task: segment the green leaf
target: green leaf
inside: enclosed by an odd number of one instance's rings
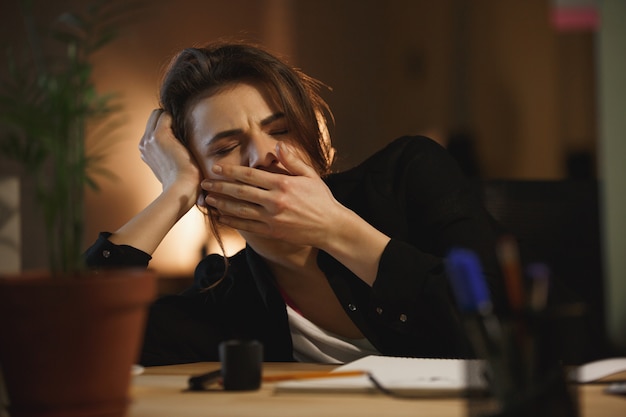
[[[38,5],[32,1],[21,1],[25,22],[25,35],[16,34],[18,39],[26,39],[20,47],[6,48],[0,82],[0,155],[17,161],[35,178],[36,194],[46,228],[47,239],[52,252],[50,262],[52,268],[73,268],[80,264],[80,241],[82,237],[82,213],[84,186],[99,190],[97,179],[115,179],[115,175],[102,166],[107,151],[115,142],[110,136],[122,119],[113,117],[121,111],[117,94],[97,92],[92,79],[93,69],[89,54],[115,40],[119,34],[119,30],[132,14],[126,2],[111,0],[89,0],[65,12],[48,25],[48,31],[40,31],[36,11]],[[87,141],[92,148],[89,155],[84,154]]]

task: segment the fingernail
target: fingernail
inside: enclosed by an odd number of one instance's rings
[[[213,172],[218,174],[222,173],[222,169],[223,170],[221,165],[215,164],[217,165],[213,165],[212,170]]]

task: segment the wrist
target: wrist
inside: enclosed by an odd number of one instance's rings
[[[324,245],[319,247],[336,259],[369,285],[373,285],[377,275],[380,258],[390,240],[389,237],[375,228],[351,210],[345,209],[341,216],[337,217],[338,221],[328,230],[333,230],[325,240]]]
[[[178,207],[181,212],[181,217],[196,204],[198,196],[198,188],[197,184],[178,182],[179,183],[174,183],[164,188],[159,198],[170,201],[170,202]]]

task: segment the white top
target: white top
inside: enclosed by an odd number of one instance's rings
[[[292,307],[287,306],[288,319],[293,343],[293,354],[295,359],[300,362],[309,362],[339,364],[350,362],[369,355],[376,355],[380,353],[375,348],[366,338],[356,339],[346,338],[327,331],[319,327],[297,312]]]

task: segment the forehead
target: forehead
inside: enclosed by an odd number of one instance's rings
[[[191,107],[189,115],[192,126],[192,131],[230,129],[243,127],[238,125],[244,122],[257,121],[282,110],[278,103],[277,94],[272,93],[271,89],[261,83],[247,82],[239,82],[224,86],[212,92],[197,99]]]
[[[264,107],[276,109],[280,107],[278,103],[277,94],[265,85],[257,82],[238,82],[225,85],[216,90],[214,90],[196,100],[191,109],[198,107],[201,103],[205,106],[210,106],[216,112],[236,110],[240,108],[247,109],[252,109],[258,107]]]

